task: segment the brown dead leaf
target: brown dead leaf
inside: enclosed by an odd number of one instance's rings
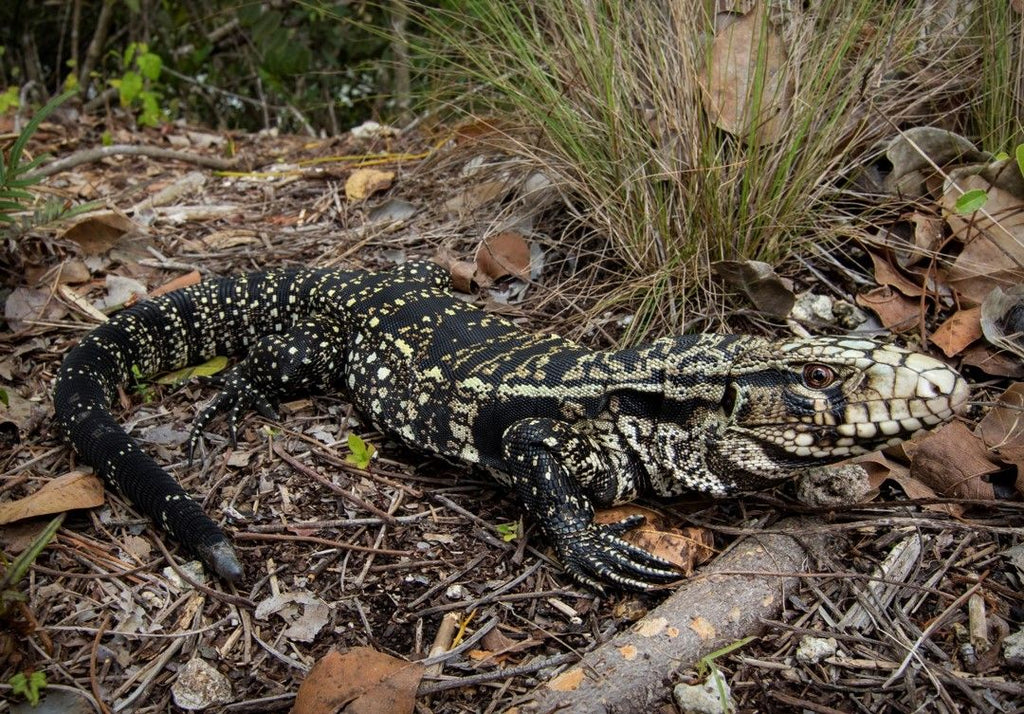
[[[156,297],[186,287],[197,284],[201,281],[201,274],[197,271],[191,271],[172,280],[150,291],[149,296]]]
[[[291,714],[376,714],[380,712],[399,714],[414,712],[416,690],[423,675],[422,664],[397,659],[368,647],[356,647],[344,653],[331,651],[316,663],[299,688]]]
[[[104,500],[103,484],[95,474],[73,471],[48,482],[40,489],[18,500],[0,504],[0,524],[7,524],[19,520],[84,508],[92,508],[103,504]]]
[[[448,266],[451,275],[453,288],[459,292],[470,294],[475,294],[480,287],[476,263],[465,261],[451,261]]]
[[[47,321],[58,320],[67,314],[67,309],[58,300],[54,300],[50,290],[46,289],[36,289],[25,287],[18,287],[10,292],[4,304],[4,317],[13,332],[31,327],[31,323],[38,320]]]
[[[633,515],[642,515],[646,518],[644,523],[621,536],[624,540],[657,556],[671,563],[682,571],[681,576],[689,576],[697,566],[709,560],[714,554],[713,537],[707,529],[689,527],[680,529],[665,527],[663,516],[655,511],[630,504],[597,511],[593,520],[597,523],[614,523]]]
[[[731,134],[745,138],[752,137],[755,144],[761,145],[777,141],[787,131],[791,113],[793,82],[786,45],[769,21],[763,3],[716,34],[709,54],[706,84],[703,94],[704,108],[718,127]],[[760,112],[753,116],[753,110]]]
[[[872,260],[875,280],[881,286],[891,286],[904,295],[911,297],[920,297],[924,292],[924,288],[919,284],[906,276],[893,266],[887,257],[871,251],[870,256]]]
[[[38,417],[38,413],[46,409],[42,405],[24,398],[10,386],[0,382],[0,388],[6,392],[6,403],[0,400],[0,421],[7,420],[16,425],[18,430],[24,430]]]
[[[950,268],[948,274],[949,284],[966,300],[978,305],[995,286],[1009,287],[1024,282],[1024,202],[1008,192],[990,186],[986,180],[976,174],[960,178],[958,183],[964,191],[979,189],[986,191],[988,198],[983,207],[991,219],[979,211],[966,215],[956,214],[955,205],[960,193],[950,186],[940,201],[946,213],[946,218],[956,237],[964,243],[963,249]]]
[[[369,168],[362,168],[354,171],[347,179],[345,185],[346,198],[351,201],[358,201],[363,200],[373,194],[391,188],[396,172]]]
[[[989,448],[999,449],[1024,446],[1024,383],[1013,383],[997,400],[996,403],[986,416],[978,424],[974,433],[980,437]]]
[[[102,210],[81,215],[63,232],[62,237],[75,241],[87,255],[98,255],[104,253],[114,247],[120,238],[127,233],[139,230],[138,226],[124,214],[118,211],[108,210]]]
[[[1024,364],[1019,357],[1011,353],[1003,351],[985,343],[976,343],[962,352],[961,359],[963,364],[975,367],[990,375],[1015,379],[1024,379]]]
[[[885,481],[892,481],[898,485],[908,499],[934,499],[939,497],[935,491],[915,477],[911,476],[910,469],[905,465],[893,460],[881,452],[872,452],[855,458],[850,461],[863,467],[869,475],[869,481],[872,492],[864,501],[873,499]],[[958,516],[962,515],[964,508],[956,504],[923,504],[922,509]]]
[[[956,421],[946,424],[922,438],[913,440],[904,446],[911,459],[911,474],[943,497],[971,499],[991,499],[995,496],[992,485],[982,477],[1000,470],[990,459],[987,449],[981,438],[971,433],[962,422]]]
[[[935,330],[931,337],[931,341],[940,348],[947,357],[951,357],[960,353],[969,345],[982,337],[981,318],[981,307],[976,307],[959,310]]]
[[[914,245],[898,261],[903,268],[922,261],[930,262],[939,251],[944,238],[945,221],[940,217],[915,211],[909,216],[909,220],[914,224]]]
[[[517,232],[506,231],[490,236],[479,243],[475,257],[478,271],[493,281],[497,281],[511,276],[527,282],[530,277],[530,247],[524,237]]]
[[[625,539],[635,545],[671,563],[682,571],[683,576],[689,576],[697,566],[709,560],[714,556],[713,537],[707,529],[691,527],[663,531],[644,525],[625,535]]]
[[[505,181],[492,180],[479,182],[472,184],[462,192],[445,201],[443,205],[446,210],[455,213],[472,212],[504,196],[509,190],[509,184]]]
[[[1024,283],[1005,289],[997,286],[986,296],[982,304],[980,322],[981,330],[987,341],[995,347],[1016,355],[1024,362]]]
[[[856,296],[856,303],[860,306],[875,312],[879,319],[886,328],[895,332],[911,329],[917,324],[920,318],[920,302],[910,298],[894,290],[888,284]]]

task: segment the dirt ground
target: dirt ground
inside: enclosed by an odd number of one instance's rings
[[[281,424],[247,416],[235,449],[215,425],[200,464],[188,469],[183,447],[192,419],[214,390],[193,379],[178,389],[147,382],[125,391],[114,413],[231,532],[248,572],[237,588],[191,571],[206,587],[196,590],[168,568],[168,560],[184,563],[175,546],[111,492],[100,507],[72,511],[18,589],[26,594],[25,609],[4,621],[0,682],[28,669],[46,672],[49,698],[75,691],[108,711],[177,712],[172,688],[190,676],[185,665],[199,658],[225,677],[231,689],[209,712],[287,711],[309,669],[331,649],[365,647],[408,661],[426,657],[447,613],[458,615],[453,654],[419,683],[419,712],[499,712],[523,705],[535,688],[568,669],[593,647],[632,627],[669,595],[595,594],[566,578],[528,520],[517,538],[502,538],[521,516],[513,500],[482,477],[413,453],[366,429],[345,403],[332,396],[299,397],[283,406]],[[125,302],[107,276],[130,278],[149,291],[194,272],[210,277],[273,266],[314,265],[377,269],[411,258],[445,256],[471,260],[482,237],[528,224],[545,266],[524,299],[505,304],[467,296],[522,322],[525,329],[556,330],[596,346],[608,346],[625,314],[589,316],[597,285],[617,268],[595,237],[581,238],[557,204],[523,197],[521,189],[533,169],[480,143],[446,135],[322,140],[267,135],[231,136],[176,126],[146,135],[141,143],[232,163],[220,171],[171,157],[106,156],[55,175],[44,186],[57,198],[98,201],[119,215],[83,222],[71,231],[36,230],[5,245],[5,288],[27,287],[42,296],[35,317],[0,331],[0,383],[12,396],[15,435],[0,445],[0,501],[15,501],[77,466],[50,421],[52,382],[64,353],[97,321],[77,302]],[[1020,666],[1004,656],[1003,639],[1021,630],[1024,507],[1015,499],[909,498],[889,480],[873,501],[849,509],[811,508],[796,501],[791,485],[766,494],[721,502],[693,499],[663,509],[681,525],[708,528],[717,551],[794,513],[813,517],[828,543],[792,589],[779,593],[782,611],[742,647],[713,661],[729,683],[737,710],[831,712],[1024,711]],[[99,125],[47,123],[32,146],[60,157],[101,143]],[[362,200],[347,197],[344,184],[358,167],[394,172],[389,188]],[[42,528],[45,518],[3,527],[3,552],[15,555]],[[367,469],[348,462],[350,432],[378,448]],[[672,685],[698,678],[686,663],[663,687],[663,711],[670,711]],[[821,638],[825,654],[806,654]]]

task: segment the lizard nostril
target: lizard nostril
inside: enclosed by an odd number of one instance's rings
[[[738,392],[737,387],[733,384],[729,384],[726,388],[721,405],[721,406],[727,418],[732,418],[734,412],[738,401]]]

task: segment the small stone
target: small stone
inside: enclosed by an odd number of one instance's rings
[[[676,703],[684,714],[730,714],[735,711],[735,706],[732,700],[730,687],[724,679],[712,675],[702,683],[697,685],[679,684],[674,688],[673,692]],[[723,708],[719,688],[720,684],[725,695],[725,707]]]
[[[813,293],[808,291],[798,295],[790,313],[791,318],[804,323],[819,323],[832,324],[836,320],[832,307],[832,301],[826,296]]]
[[[458,601],[463,599],[466,597],[465,588],[459,584],[453,584],[446,589],[445,594],[446,598],[452,601]]]
[[[195,582],[205,585],[207,581],[206,573],[201,562],[197,560],[192,560],[179,565],[182,571]],[[175,569],[168,566],[161,571],[164,576],[172,586],[179,590],[191,590],[192,586],[180,577]]]
[[[838,649],[838,641],[834,638],[822,638],[810,636],[804,636],[801,641],[796,653],[797,660],[806,663],[816,663],[827,657],[834,656]]]
[[[844,300],[837,300],[832,306],[832,311],[835,316],[836,322],[838,326],[848,330],[855,330],[865,323],[870,319],[869,315],[854,304]]]
[[[233,695],[230,683],[227,677],[201,658],[194,658],[182,667],[175,682],[171,688],[172,696],[176,705],[183,709],[193,711],[205,709],[215,705],[232,702]]]
[[[797,499],[803,504],[814,507],[835,507],[851,505],[862,502],[871,490],[870,478],[864,467],[858,464],[845,464],[840,466],[828,465],[811,467],[801,472],[797,481],[796,490]]]
[[[1002,644],[1004,657],[1009,665],[1019,667],[1024,665],[1024,629],[1021,629],[1005,638]]]

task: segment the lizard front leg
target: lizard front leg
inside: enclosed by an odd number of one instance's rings
[[[542,417],[517,421],[504,432],[502,444],[505,474],[527,512],[536,519],[555,549],[565,568],[574,578],[600,591],[604,580],[628,589],[643,590],[678,579],[680,575],[669,563],[623,540],[619,535],[643,522],[643,516],[633,516],[613,524],[601,525],[593,523],[594,509],[592,499],[605,499],[609,490],[598,483],[600,475],[613,477],[612,465],[596,440],[563,422]]]

